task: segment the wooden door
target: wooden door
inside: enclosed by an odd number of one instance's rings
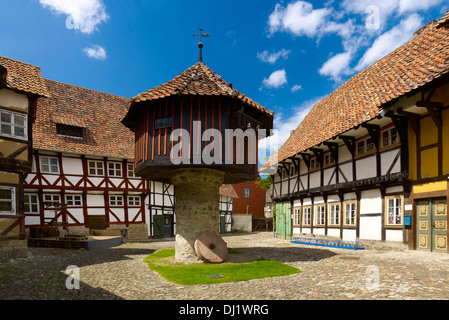
[[[447,207],[446,199],[431,199],[419,200],[417,203],[417,249],[426,251],[447,252]]]
[[[282,203],[277,203],[276,206],[276,233],[277,237],[285,239],[290,239],[291,237],[292,216],[291,213],[291,203],[289,202],[286,202]]]

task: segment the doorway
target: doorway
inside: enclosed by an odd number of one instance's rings
[[[432,198],[428,199],[423,199],[417,200],[417,223],[416,227],[417,241],[417,249],[420,250],[434,252],[448,252],[448,242],[447,219],[447,202],[446,198]]]

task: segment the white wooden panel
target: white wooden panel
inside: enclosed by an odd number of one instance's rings
[[[372,190],[362,191],[361,199],[360,204],[360,213],[362,214],[381,213],[382,211],[382,200],[380,192],[377,188]]]
[[[381,240],[381,217],[379,216],[361,216],[360,219],[360,239],[371,240]]]
[[[80,159],[63,157],[62,159],[62,163],[63,169],[65,175],[83,175],[83,173],[82,160]]]

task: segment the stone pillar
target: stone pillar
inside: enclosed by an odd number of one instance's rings
[[[176,202],[175,206],[176,214],[176,226],[175,259],[181,262],[192,263],[201,261],[195,253],[194,245],[196,240],[201,232],[207,231],[219,233],[219,187],[223,184],[225,172],[209,169],[192,168],[194,169],[180,169],[173,172],[172,178],[172,182],[175,186],[175,192]]]

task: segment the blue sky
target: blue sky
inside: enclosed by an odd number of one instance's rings
[[[352,76],[412,38],[414,31],[431,20],[440,18],[449,8],[449,0],[344,0],[312,1],[178,0],[0,0],[2,15],[0,22],[0,55],[41,66],[45,78],[127,97],[131,97],[168,81],[198,61],[198,39],[192,36],[202,27],[211,36],[204,39],[204,62],[240,91],[267,108],[276,112],[275,127],[279,132],[277,136],[280,143],[285,142],[291,130],[295,129],[312,105],[327,95]]]

